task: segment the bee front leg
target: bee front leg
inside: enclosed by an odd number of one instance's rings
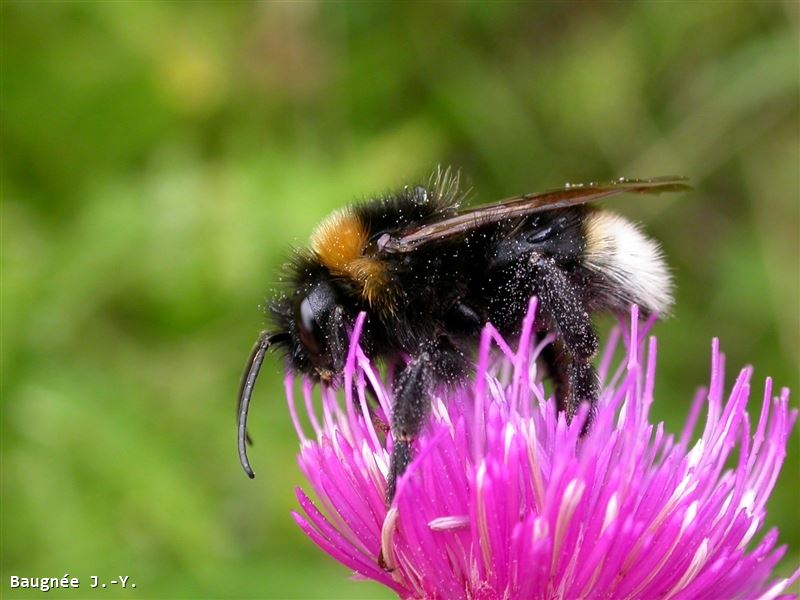
[[[344,370],[346,356],[347,358],[351,324],[347,319],[345,311],[341,305],[336,305],[328,321],[325,336],[330,348],[330,353],[333,359],[333,369],[337,375],[341,375]],[[385,432],[388,428],[378,416],[374,408],[377,403],[377,394],[369,379],[366,383],[367,406],[371,420],[376,427]],[[352,396],[358,409],[360,407],[357,385],[355,379],[352,383]]]

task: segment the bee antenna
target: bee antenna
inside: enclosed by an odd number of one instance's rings
[[[262,331],[251,352],[242,377],[238,398],[238,450],[240,462],[245,472],[251,479],[255,477],[247,456],[247,444],[252,442],[247,432],[247,421],[250,401],[255,383],[267,351],[272,344],[287,339],[289,334],[284,333],[270,334],[266,331]]]

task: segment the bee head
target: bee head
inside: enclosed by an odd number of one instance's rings
[[[320,272],[295,285],[292,293],[286,295],[270,308],[281,331],[288,332],[282,344],[292,371],[308,375],[315,381],[330,383],[342,373],[347,345],[347,326],[344,309],[338,302],[337,290],[327,273]]]

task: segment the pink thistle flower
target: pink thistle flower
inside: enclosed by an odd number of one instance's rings
[[[536,357],[550,337],[533,344],[535,304],[533,300],[515,352],[490,324],[483,332],[474,381],[457,391],[444,391],[433,399],[430,422],[416,443],[416,456],[399,482],[394,502],[388,511],[384,502],[392,436],[377,429],[369,413],[365,389],[367,379],[378,394],[377,417],[386,421],[390,411],[391,372],[385,382],[357,344],[365,315],[357,320],[345,372],[344,399],[328,388],[315,403],[311,382],[302,383],[303,406],[314,437],[305,435],[294,397],[294,379],[288,374],[285,381],[291,415],[301,443],[299,463],[319,501],[315,505],[300,488],[296,494],[305,515],[294,513],[295,521],[319,547],[360,576],[382,583],[404,598],[485,599],[573,598],[789,598],[784,593],[800,575],[800,569],[788,578],[769,581],[771,572],[787,548],[775,548],[778,532],[773,529],[751,544],[764,523],[765,505],[780,470],[797,412],[788,409],[788,389],[773,397],[771,380],[766,380],[759,419],[754,431],[747,413],[752,367],[741,370],[726,400],[723,387],[723,357],[714,339],[710,386],[697,394],[682,433],[676,438],[648,420],[654,389],[656,342],[652,337],[644,344],[649,322],[640,330],[635,306],[625,341],[626,357],[613,374],[610,370],[621,329],[613,331],[599,368],[602,390],[595,423],[587,437],[579,438],[584,411],[568,425],[536,378]],[[703,409],[707,415],[701,435],[692,443],[694,426]],[[389,569],[378,565],[381,553]]]

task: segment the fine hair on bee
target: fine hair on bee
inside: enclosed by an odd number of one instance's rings
[[[387,503],[393,501],[397,480],[413,457],[413,444],[428,416],[431,396],[440,387],[460,384],[471,371],[471,357],[484,325],[490,321],[506,337],[518,335],[531,296],[539,297],[537,326],[542,333],[554,333],[555,339],[542,356],[553,383],[558,407],[571,420],[583,401],[591,407],[583,430],[590,426],[599,391],[593,360],[599,343],[590,315],[598,313],[623,315],[636,303],[643,314],[667,314],[672,303],[672,279],[658,244],[630,221],[594,204],[602,199],[624,193],[649,194],[690,190],[683,178],[621,179],[612,182],[573,185],[547,192],[523,195],[475,208],[462,208],[463,194],[453,171],[439,169],[426,184],[406,186],[395,192],[337,210],[318,225],[311,236],[309,247],[296,253],[288,267],[289,276],[285,289],[268,307],[272,333],[262,333],[248,361],[239,395],[238,444],[243,469],[253,477],[246,451],[248,409],[255,381],[267,350],[280,347],[290,370],[328,385],[342,378],[350,332],[358,312],[368,313],[359,342],[368,358],[392,361],[399,365],[394,381],[391,426],[394,441],[386,493]]]

